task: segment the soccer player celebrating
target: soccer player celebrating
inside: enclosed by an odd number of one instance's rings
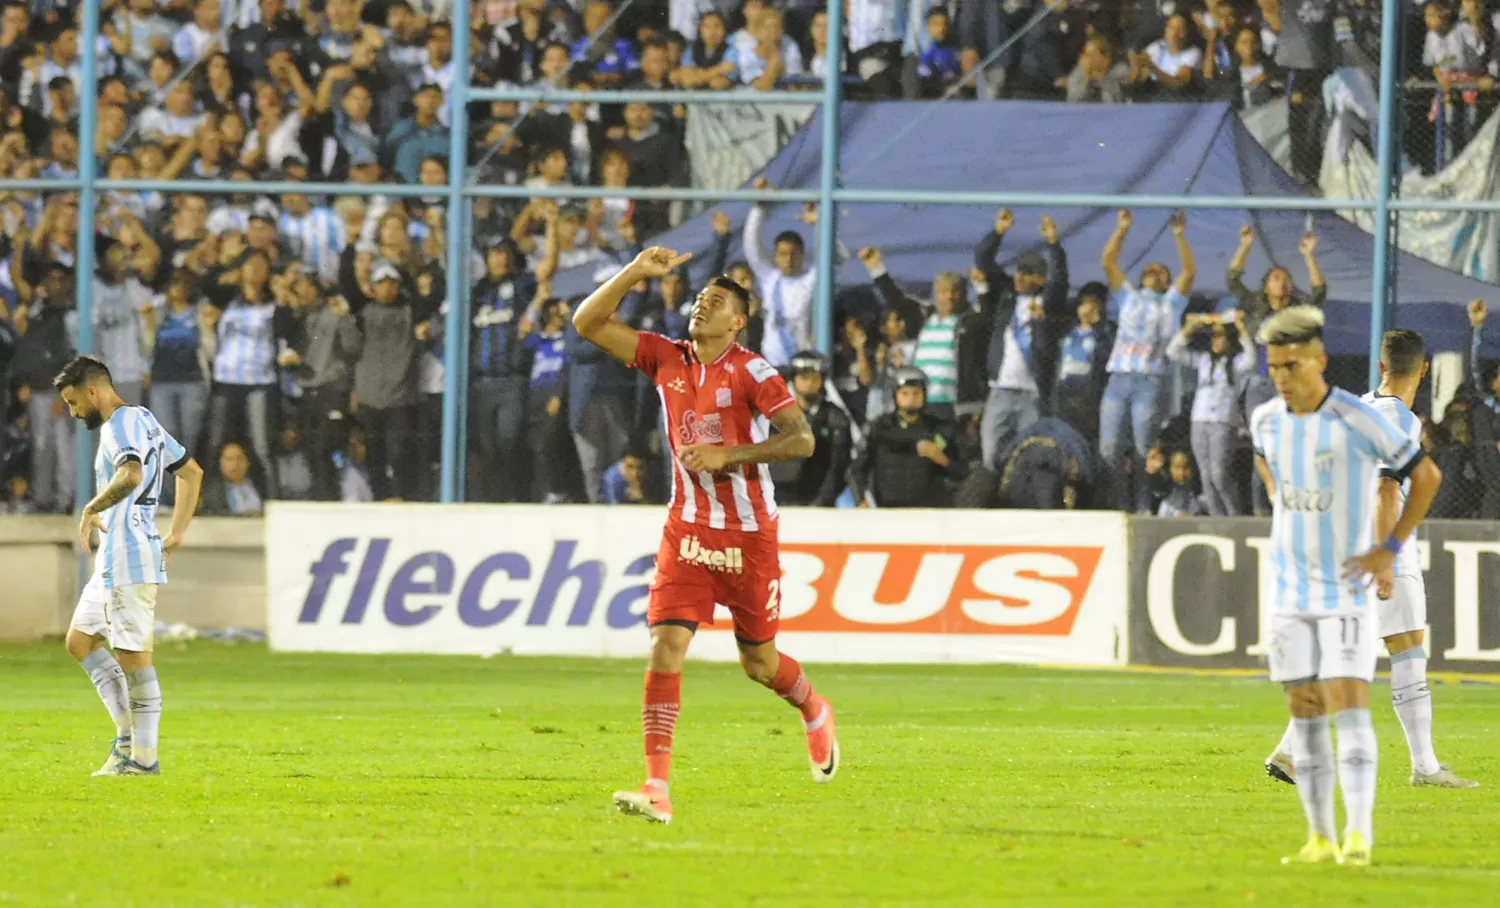
[[[1478,782],[1459,777],[1437,760],[1432,741],[1432,703],[1426,675],[1426,654],[1423,646],[1426,623],[1425,587],[1416,540],[1407,540],[1395,557],[1393,576],[1378,577],[1376,610],[1378,630],[1391,657],[1391,700],[1406,736],[1412,762],[1411,785],[1456,788],[1478,788]],[[1422,427],[1411,409],[1427,367],[1424,338],[1412,330],[1396,329],[1384,335],[1379,366],[1382,384],[1362,399],[1393,423],[1409,442],[1420,445]],[[1396,479],[1388,462],[1383,467],[1374,514],[1376,538],[1388,538],[1409,491],[1409,484]],[[1290,754],[1295,734],[1295,723],[1289,726],[1278,748],[1266,762],[1268,774],[1283,781],[1296,782]]]
[[[777,371],[765,359],[733,342],[747,322],[747,292],[726,276],[712,278],[689,310],[689,341],[673,341],[651,332],[640,332],[611,317],[625,295],[641,281],[666,276],[691,256],[652,246],[580,304],[572,320],[580,335],[651,378],[662,400],[674,463],[674,484],[647,611],[651,642],[642,714],[647,780],[639,790],[614,793],[617,809],[665,824],[673,817],[668,784],[673,731],[680,709],[680,678],[686,651],[699,625],[712,622],[716,602],[730,609],[743,669],[750,678],[774,691],[800,711],[805,725],[814,780],[827,783],[836,774],[839,758],[831,704],[813,691],[797,660],[777,651],[781,578],[777,539],[777,510],[768,463],[809,457],[814,452],[814,438],[803,413]]]
[[[157,586],[166,582],[166,557],[180,545],[196,508],[204,472],[146,408],[126,405],[115,390],[108,368],[99,360],[82,355],[69,362],[53,382],[72,415],[102,435],[94,466],[98,494],[83,507],[79,531],[83,551],[90,552],[93,531],[101,533],[93,575],[82,593],[66,636],[66,648],[89,674],[118,730],[107,761],[94,775],[159,775],[157,752],[162,695],[152,657]],[[164,473],[175,473],[176,495],[171,527],[165,540],[157,532],[156,514]]]
[[[1370,863],[1378,750],[1367,700],[1378,654],[1369,577],[1389,578],[1394,560],[1427,512],[1442,479],[1418,441],[1405,436],[1371,405],[1326,383],[1321,311],[1298,305],[1279,312],[1261,326],[1270,374],[1280,396],[1256,409],[1250,421],[1258,471],[1273,494],[1271,549],[1277,580],[1269,662],[1271,680],[1284,684],[1295,728],[1292,749],[1299,793],[1310,828],[1307,844],[1283,863]],[[1387,538],[1375,545],[1371,511],[1383,462],[1396,482],[1410,482],[1406,501]],[[1338,730],[1338,772],[1347,818],[1343,848],[1336,844],[1330,713]]]

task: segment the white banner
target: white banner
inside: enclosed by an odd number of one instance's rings
[[[266,520],[270,643],[276,650],[366,653],[529,654],[641,657],[649,649],[644,614],[665,512],[656,508],[298,504],[276,502]],[[796,509],[784,512],[781,523],[781,640],[798,658],[816,662],[1003,662],[1124,665],[1127,590],[1127,519],[1112,513]],[[738,657],[725,611],[715,625],[703,629],[691,652],[697,659],[732,660]]]
[[[1399,247],[1433,263],[1483,281],[1495,281],[1500,275],[1500,215],[1484,211],[1407,211],[1399,214]],[[1490,118],[1463,151],[1439,173],[1428,178],[1415,169],[1401,177],[1398,197],[1409,202],[1426,199],[1471,201],[1492,199],[1500,194],[1500,154],[1496,144],[1500,129],[1500,114]],[[1364,142],[1349,142],[1345,158],[1325,152],[1320,179],[1322,194],[1331,198],[1375,198],[1377,175],[1376,163]],[[1338,212],[1367,231],[1373,231],[1373,211],[1342,211]]]
[[[688,105],[685,145],[690,158],[693,187],[707,189],[735,189],[743,185],[771,161],[815,111],[815,105],[749,104],[739,105],[717,104]]]

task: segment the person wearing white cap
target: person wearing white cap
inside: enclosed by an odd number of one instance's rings
[[[372,272],[373,298],[358,314],[362,353],[355,367],[355,394],[359,403],[358,418],[365,431],[371,482],[376,500],[411,499],[413,474],[410,439],[414,438],[420,344],[428,339],[431,327],[427,319],[432,315],[421,301],[414,302],[404,291],[403,274],[389,262],[378,262]]]

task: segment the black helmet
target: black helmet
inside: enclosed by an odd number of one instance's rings
[[[800,351],[793,356],[790,363],[790,372],[792,376],[810,372],[814,372],[825,378],[829,370],[827,360],[821,353],[814,351]]]
[[[897,390],[904,387],[913,386],[920,388],[925,394],[927,390],[928,380],[926,375],[919,369],[912,367],[903,367],[894,371],[892,377],[894,386]]]

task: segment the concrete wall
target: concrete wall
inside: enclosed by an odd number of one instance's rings
[[[170,581],[159,594],[157,614],[160,620],[203,628],[238,627],[265,630],[266,622],[264,520],[243,518],[198,518],[193,522],[185,544],[169,565]],[[0,517],[0,640],[25,640],[65,633],[79,590],[79,561],[75,542],[77,523],[71,516],[6,517]]]

